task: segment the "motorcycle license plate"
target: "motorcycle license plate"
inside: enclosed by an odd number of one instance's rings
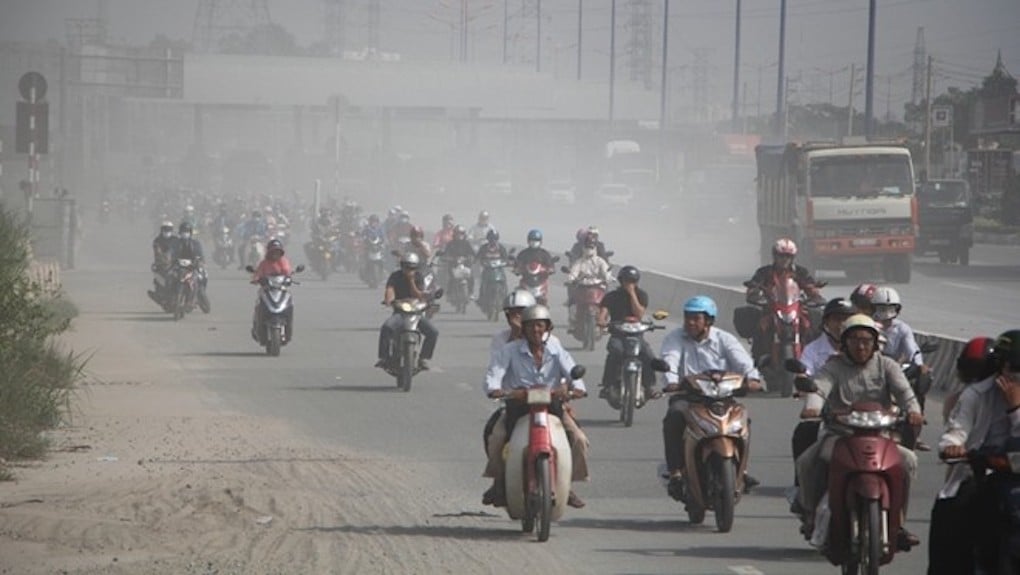
[[[878,239],[874,238],[859,238],[851,240],[851,245],[855,247],[873,247],[878,245]]]
[[[551,404],[551,389],[529,389],[528,391],[527,400],[528,404]]]

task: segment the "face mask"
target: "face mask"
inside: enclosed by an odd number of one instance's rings
[[[163,231],[162,233],[161,231],[161,236],[164,238],[170,238],[172,234],[170,231]]]
[[[584,257],[591,257],[595,255],[596,253],[596,249],[594,248],[584,248],[583,253]]]
[[[531,240],[533,241],[528,241],[528,246],[531,248],[537,248],[541,246],[541,241],[535,240]]]
[[[190,239],[192,235],[191,232],[182,232],[179,236],[183,239]]]

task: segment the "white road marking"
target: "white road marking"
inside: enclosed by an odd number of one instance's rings
[[[984,289],[983,287],[975,285],[958,283],[953,282],[943,281],[942,284],[947,286],[954,287],[971,290],[979,291],[983,291]]]
[[[738,566],[726,566],[729,570],[739,575],[766,575],[761,571],[753,566],[745,565]]]

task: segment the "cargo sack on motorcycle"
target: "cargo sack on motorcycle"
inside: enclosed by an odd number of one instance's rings
[[[733,324],[738,335],[743,338],[749,339],[756,335],[761,317],[761,311],[759,308],[750,306],[741,306],[734,309]]]

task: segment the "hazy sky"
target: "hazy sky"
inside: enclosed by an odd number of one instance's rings
[[[926,45],[936,64],[935,88],[937,92],[949,85],[970,86],[991,70],[997,50],[1001,50],[1008,70],[1020,77],[1020,0],[879,0],[875,104],[876,115],[884,115],[887,95],[897,115],[912,89],[911,65],[918,27],[924,27]],[[791,101],[833,101],[844,106],[848,93],[850,63],[862,67],[866,60],[867,0],[788,0],[787,70],[792,82]],[[694,82],[696,61],[705,61],[709,98],[729,102],[732,79],[735,0],[670,0],[670,61],[674,81]],[[448,60],[453,46],[451,30],[458,20],[459,0],[381,0],[381,50],[400,53],[406,59]],[[779,0],[744,0],[742,71],[749,113],[755,113],[760,73],[763,110],[774,107],[777,52]],[[144,44],[158,32],[173,38],[191,39],[198,0],[105,0],[114,41]],[[65,19],[95,16],[99,0],[0,0],[0,42],[64,37]],[[572,78],[576,67],[577,0],[543,0],[543,71]],[[504,3],[497,0],[471,0],[471,55],[474,62],[497,64],[502,60]],[[584,78],[603,82],[608,74],[609,0],[584,0],[583,46]],[[302,46],[322,38],[323,0],[268,0],[270,17],[293,33]],[[512,32],[521,35],[517,43],[511,42],[511,58],[532,66],[535,51],[534,0],[508,0]],[[628,47],[631,41],[629,0],[617,0],[618,79],[627,80]],[[365,0],[346,0],[352,8],[352,44],[364,38]],[[654,52],[660,50],[662,0],[651,1],[655,15]],[[243,6],[251,0],[217,0],[218,4]],[[528,15],[524,18],[517,17],[523,5]]]

